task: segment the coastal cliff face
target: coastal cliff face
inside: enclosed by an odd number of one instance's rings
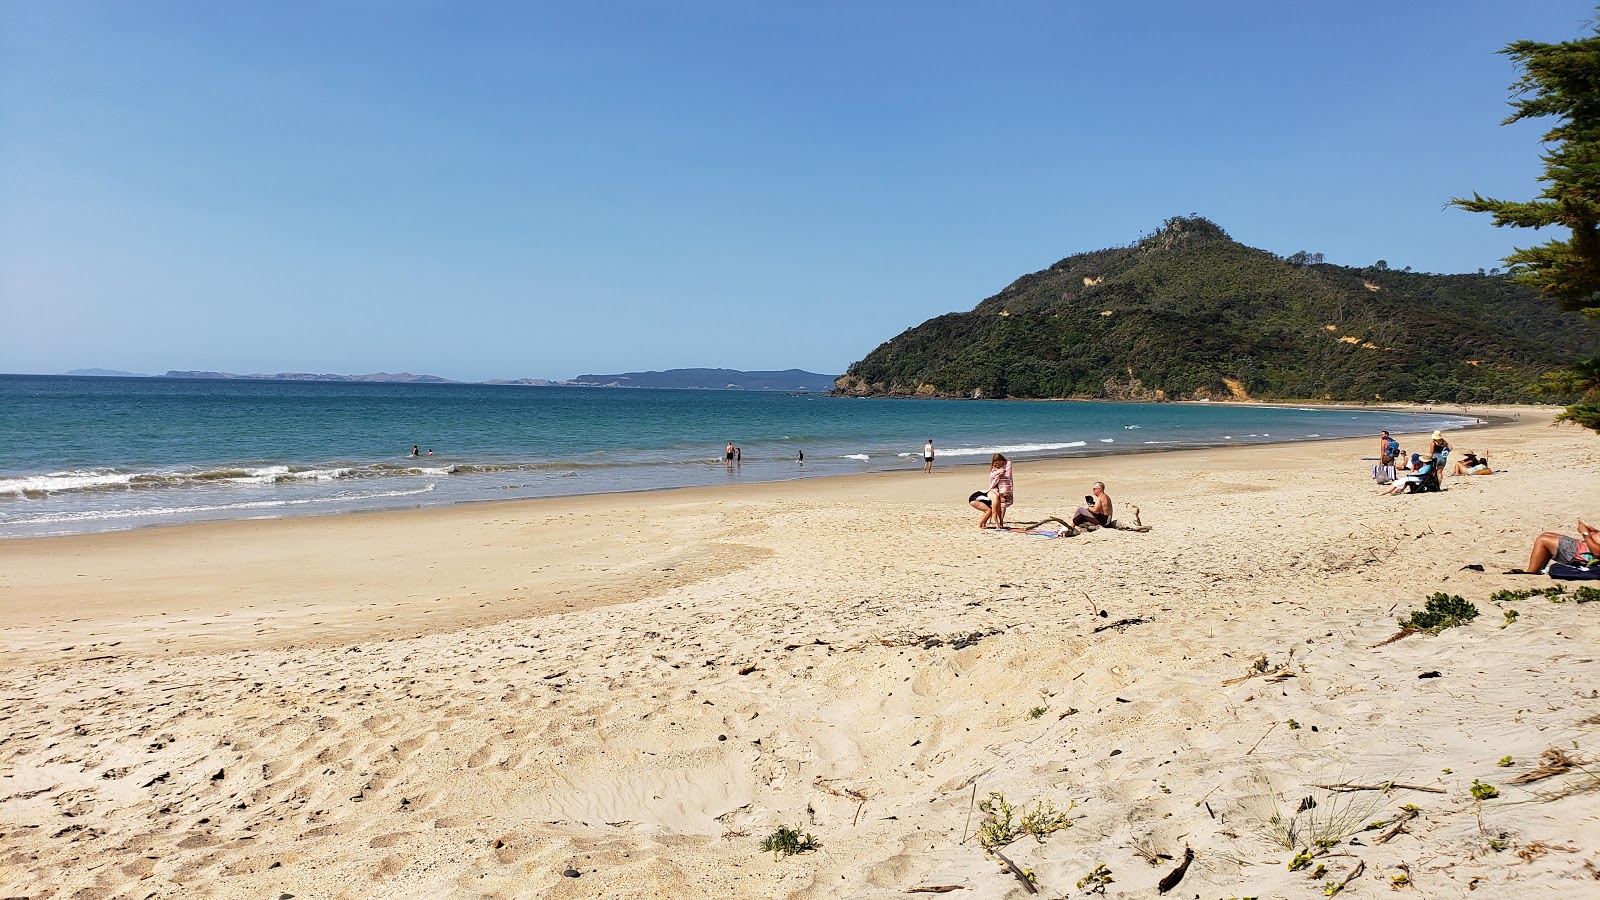
[[[835,393],[846,396],[989,398],[1092,398],[1117,400],[1314,398],[1361,401],[1519,402],[1560,399],[1534,392],[1534,383],[1544,374],[1600,352],[1600,328],[1578,314],[1560,311],[1536,292],[1497,275],[1436,275],[1393,270],[1381,261],[1363,269],[1321,263],[1319,255],[1299,253],[1287,258],[1234,242],[1221,228],[1203,218],[1177,218],[1131,246],[1079,254],[1017,280],[970,311],[937,316],[880,345],[835,381]]]

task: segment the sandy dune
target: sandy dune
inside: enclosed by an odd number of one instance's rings
[[[1489,594],[1551,582],[1498,574],[1523,563],[1533,534],[1600,518],[1600,440],[1525,411],[1522,423],[1451,436],[1509,471],[1490,478],[1450,478],[1442,495],[1378,498],[1367,475],[1370,440],[1019,464],[1015,521],[1071,512],[1092,480],[1104,479],[1125,521],[1136,503],[1149,534],[1107,530],[1059,539],[981,531],[962,501],[982,472],[966,469],[321,519],[228,523],[0,544],[4,741],[0,765],[0,894],[39,897],[898,897],[914,886],[956,886],[954,898],[1025,897],[1024,885],[978,844],[976,802],[997,791],[1015,805],[1042,800],[1069,811],[1071,827],[1002,849],[1050,897],[1083,895],[1076,883],[1100,864],[1113,873],[1107,896],[1149,897],[1177,861],[1148,864],[1139,852],[1197,856],[1173,897],[1317,897],[1361,863],[1343,896],[1385,897],[1402,874],[1429,897],[1600,897],[1600,767],[1516,786],[1547,748],[1600,757],[1600,606],[1525,599],[1510,625]],[[1317,836],[1396,817],[1405,803],[1419,814],[1389,841],[1361,830],[1297,873],[1269,835],[1274,814]],[[1472,625],[1388,643],[1397,618],[1440,589],[1474,602],[1482,613]],[[757,845],[782,823],[813,833],[821,849],[778,860]],[[1315,784],[1392,782],[1436,789],[1331,793]],[[1474,800],[1474,779],[1497,786],[1499,798]],[[1279,678],[1248,677],[1262,653]]]

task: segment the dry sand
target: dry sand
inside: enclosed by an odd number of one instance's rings
[[[1003,848],[1049,898],[1084,894],[1075,884],[1099,864],[1112,872],[1107,896],[1150,897],[1175,862],[1147,863],[1138,852],[1197,857],[1172,897],[1317,897],[1361,863],[1344,896],[1384,897],[1401,874],[1429,897],[1600,897],[1600,766],[1515,786],[1549,747],[1587,758],[1600,742],[1600,606],[1524,600],[1509,627],[1491,592],[1551,582],[1498,574],[1523,564],[1533,535],[1600,517],[1600,439],[1525,411],[1521,423],[1452,435],[1456,449],[1485,451],[1505,475],[1448,479],[1444,494],[1379,498],[1368,475],[1373,440],[1018,464],[1016,521],[1071,512],[1094,479],[1105,479],[1124,522],[1137,504],[1149,534],[1107,530],[1059,540],[978,530],[962,499],[984,482],[977,468],[331,518],[227,523],[0,543],[0,683],[5,735],[0,763],[0,895],[24,897],[616,897],[900,897],[913,887],[956,886],[955,898],[1022,897],[1026,888],[979,845],[973,800],[1046,801],[1070,813],[1071,828]],[[1325,835],[1329,822],[1392,819],[1408,803],[1420,813],[1389,841],[1362,831],[1298,873],[1268,834],[1310,797],[1318,804],[1295,818],[1304,835]],[[1400,616],[1438,589],[1465,596],[1483,612],[1471,625],[1382,645]],[[821,849],[778,860],[757,845],[784,823],[815,835]],[[1332,794],[1315,784],[1392,782],[1438,789]],[[1261,655],[1293,677],[1240,679]],[[1481,805],[1469,792],[1475,778],[1500,790]]]

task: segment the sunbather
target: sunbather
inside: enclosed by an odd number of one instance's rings
[[[1454,465],[1451,470],[1451,474],[1455,476],[1474,475],[1492,475],[1493,471],[1485,457],[1478,457],[1471,451],[1467,451],[1462,460]]]
[[[1590,527],[1580,519],[1577,523],[1579,537],[1573,537],[1554,532],[1545,532],[1536,539],[1527,565],[1523,572],[1531,574],[1540,573],[1552,562],[1568,565],[1590,565],[1600,558],[1600,531]]]

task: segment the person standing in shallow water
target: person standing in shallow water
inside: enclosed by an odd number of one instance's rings
[[[935,452],[933,440],[929,437],[923,449],[923,473],[931,473]]]
[[[732,442],[728,441],[726,446],[725,453],[725,464],[731,468],[734,462],[736,449]]]

